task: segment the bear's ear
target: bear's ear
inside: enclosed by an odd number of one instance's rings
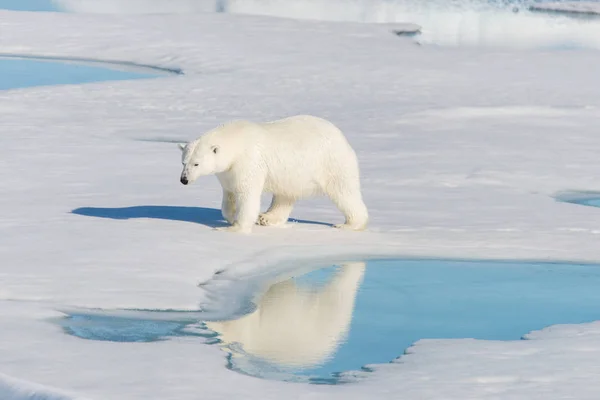
[[[186,145],[187,144],[179,143],[178,142],[178,146],[181,151],[183,151],[185,149]]]
[[[215,145],[216,146],[212,146],[211,149],[214,154],[217,154],[219,150],[219,147]]]

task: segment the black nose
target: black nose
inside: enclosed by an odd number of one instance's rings
[[[180,181],[183,185],[187,185],[189,182],[187,178],[185,177],[181,177]]]

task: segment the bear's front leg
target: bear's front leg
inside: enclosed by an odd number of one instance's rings
[[[235,201],[238,213],[236,221],[231,226],[222,228],[217,228],[218,230],[243,233],[250,233],[258,218],[260,211],[262,188],[262,186],[251,186],[246,190],[235,194]]]
[[[229,224],[234,224],[235,220],[236,206],[236,200],[235,195],[233,192],[223,189],[222,209],[221,207],[222,215]]]

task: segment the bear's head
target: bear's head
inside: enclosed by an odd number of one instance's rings
[[[223,153],[221,147],[217,141],[212,140],[209,137],[196,140],[187,144],[177,144],[182,152],[182,159],[183,169],[180,180],[182,184],[186,185],[195,181],[198,177],[203,176],[217,174],[225,171],[231,167],[231,161]]]

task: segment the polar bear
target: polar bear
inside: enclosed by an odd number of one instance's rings
[[[300,115],[263,123],[256,123],[248,121],[232,121],[211,130],[197,139],[186,144],[181,144],[183,170],[179,182],[186,185],[205,175],[216,175],[223,189],[222,210],[223,217],[232,225],[218,229],[250,234],[253,225],[276,226],[285,224],[297,200],[318,195],[327,195],[345,216],[345,223],[334,227],[352,230],[364,230],[368,222],[368,212],[361,194],[358,160],[354,151],[341,131],[328,120],[309,115]],[[265,213],[260,214],[261,193],[273,193],[271,205]]]
[[[240,358],[251,362],[256,359],[269,361],[275,369],[298,368],[311,368],[321,364],[330,358],[347,336],[352,320],[357,294],[362,283],[366,269],[365,262],[348,262],[342,264],[326,284],[315,283],[299,285],[292,279],[276,283],[269,287],[257,302],[257,308],[252,313],[235,320],[219,321],[204,321],[207,328],[219,334],[220,346],[230,353],[235,362]]]

